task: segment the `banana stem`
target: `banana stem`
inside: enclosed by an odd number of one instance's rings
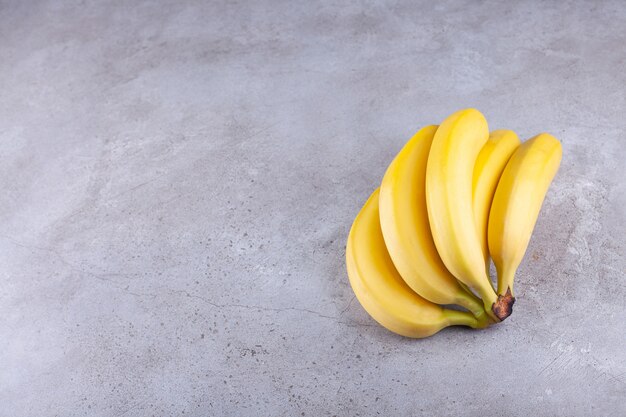
[[[482,301],[472,293],[468,292],[467,294],[462,294],[457,300],[455,304],[457,304],[467,309],[478,319],[486,315],[485,310]]]
[[[494,290],[491,287],[491,285],[485,285],[481,287],[476,289],[479,294],[484,306],[484,310],[494,322],[497,323],[503,320],[497,315],[493,309],[498,300],[498,297]]]
[[[449,325],[456,325],[467,326],[473,328],[481,328],[485,327],[473,316],[467,312],[452,310],[447,310],[445,313],[448,320]]]
[[[493,305],[492,310],[501,321],[507,318],[512,312],[513,305],[516,301],[511,292],[509,287],[504,295],[499,295],[497,301]]]
[[[484,307],[482,300],[476,296],[469,290],[468,293],[459,299],[457,303],[462,306],[469,310],[473,315],[477,321],[477,328],[483,328],[493,323],[498,322],[488,314]]]
[[[504,296],[507,291],[513,291],[513,287],[514,277],[516,271],[512,268],[502,268],[502,272],[499,268],[497,272],[498,276],[498,287],[497,291],[498,295]]]
[[[512,312],[513,305],[515,302],[515,297],[513,296],[512,289],[515,272],[515,268],[496,268],[498,277],[498,294],[497,301],[493,304],[492,309],[496,316],[501,320],[506,319]]]

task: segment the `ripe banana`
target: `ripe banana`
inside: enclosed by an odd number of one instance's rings
[[[379,323],[393,332],[408,337],[421,338],[429,336],[448,326],[455,325],[463,325],[477,328],[482,326],[470,313],[443,308],[422,298],[411,290],[397,272],[386,249],[379,218],[379,191],[375,190],[354,221],[348,239],[346,250],[346,261],[349,280],[358,300],[369,314]]]
[[[457,304],[470,310],[478,319],[486,322],[488,318],[484,310],[481,300],[461,287],[456,279],[446,268],[438,254],[431,234],[426,205],[425,180],[428,155],[437,126],[427,126],[418,131],[403,148],[389,166],[382,181],[379,200],[380,222],[386,247],[399,274],[412,290],[429,301],[439,304]]]
[[[498,182],[507,163],[513,153],[520,145],[520,141],[516,133],[510,130],[496,130],[491,132],[488,140],[479,153],[474,167],[473,176],[473,184],[472,191],[474,220],[480,241],[485,263],[485,269],[488,276],[489,272],[490,259],[487,240],[487,231],[488,221],[491,204]]]
[[[550,134],[542,133],[523,143],[515,152],[506,166],[497,187],[490,212],[488,228],[488,246],[496,267],[498,276],[498,295],[513,297],[513,282],[515,273],[520,264],[526,250],[547,190],[559,167],[562,156],[562,148],[560,142]]]
[[[436,131],[428,159],[426,177],[426,187],[427,207],[431,229],[435,244],[441,258],[448,270],[459,280],[477,292],[481,296],[487,313],[497,321],[503,320],[510,315],[511,309],[508,300],[498,298],[486,273],[480,240],[475,226],[472,205],[472,187],[473,171],[477,156],[489,137],[488,125],[483,115],[475,109],[466,109],[455,113],[445,119]]]

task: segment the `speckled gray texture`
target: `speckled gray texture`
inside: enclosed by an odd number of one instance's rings
[[[0,416],[8,416],[434,416],[626,416],[626,166],[626,4],[622,2],[399,2],[336,6],[290,1],[229,2],[184,2],[0,1]],[[516,284],[518,299],[512,318],[489,330],[448,329],[431,338],[416,341],[395,336],[374,323],[355,300],[345,273],[344,245],[352,220],[401,146],[421,125],[440,122],[447,114],[469,105],[482,110],[493,128],[512,128],[525,138],[545,130],[563,140],[564,161],[547,198]]]

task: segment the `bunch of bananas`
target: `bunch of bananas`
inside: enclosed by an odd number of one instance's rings
[[[490,133],[484,116],[476,109],[465,109],[452,114],[439,125],[424,127],[413,136],[388,167],[379,189],[375,190],[354,220],[346,247],[346,262],[350,282],[358,300],[369,314],[384,327],[401,335],[418,338],[427,337],[448,326],[459,325],[480,328],[502,321],[511,314],[514,301],[513,280],[527,247],[547,190],[560,164],[562,153],[561,143],[550,134],[542,133],[522,143],[512,130],[497,130]],[[490,259],[494,262],[497,273],[497,289],[490,278]],[[453,305],[463,307],[458,309],[443,307]]]

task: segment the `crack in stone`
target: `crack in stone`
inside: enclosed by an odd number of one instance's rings
[[[349,308],[355,297],[352,297],[348,304],[341,312],[338,317],[334,316],[326,315],[314,310],[304,308],[290,307],[277,308],[242,304],[222,304],[216,303],[205,297],[195,294],[190,293],[185,290],[178,290],[167,288],[163,288],[169,293],[197,299],[216,308],[234,308],[273,312],[279,313],[289,311],[296,311],[311,314],[323,318],[332,320],[337,323],[352,327],[374,327],[374,325],[363,323],[343,321],[340,318],[347,309]],[[156,298],[159,294],[149,293],[143,293],[130,291],[128,286],[123,286],[113,279],[107,278],[116,276],[125,277],[131,276],[129,274],[113,273],[108,273],[100,274],[85,270],[69,262],[57,251],[50,248],[24,244],[8,236],[0,235],[0,238],[4,238],[16,245],[27,249],[45,251],[49,252],[55,255],[61,263],[68,267],[72,271],[79,274],[84,274],[101,281],[109,283],[111,286],[133,296]]]
[[[185,290],[166,289],[170,293],[183,295],[189,298],[193,298],[198,299],[217,308],[234,308],[247,309],[261,311],[283,312],[288,311],[295,311],[304,312],[315,315],[322,318],[330,319],[340,324],[343,324],[348,326],[373,327],[374,325],[363,323],[340,321],[339,317],[325,315],[317,311],[304,308],[290,307],[276,308],[242,304],[222,304],[216,303],[204,297],[194,294],[192,294]]]

